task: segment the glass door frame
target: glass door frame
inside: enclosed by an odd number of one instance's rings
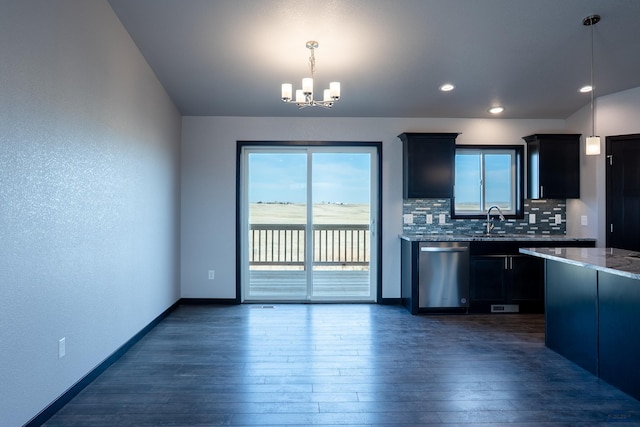
[[[307,161],[309,166],[313,152],[332,152],[324,148],[336,148],[336,153],[349,152],[352,148],[356,153],[358,148],[372,149],[371,180],[372,189],[370,203],[370,258],[369,269],[372,293],[370,303],[379,302],[382,298],[381,270],[382,262],[381,258],[382,236],[381,232],[382,194],[382,142],[353,142],[289,141],[237,141],[236,184],[236,297],[235,302],[240,303],[245,302],[245,291],[243,287],[243,282],[248,281],[248,277],[244,277],[249,270],[248,255],[245,246],[248,241],[248,204],[244,202],[248,199],[248,172],[244,154],[245,148],[284,150],[294,152],[297,148],[309,154]],[[366,302],[354,299],[337,298],[314,298],[302,300],[293,300],[285,302]],[[311,224],[310,219],[313,213],[313,205],[308,205],[307,210],[307,223]],[[313,274],[313,261],[307,270],[309,275]],[[307,185],[310,186],[311,171],[307,171],[308,179]],[[311,191],[307,191],[307,201],[311,203]],[[313,281],[307,279],[307,286],[313,286]],[[307,296],[312,295],[312,290],[308,289]],[[307,255],[312,252],[312,248],[308,248]],[[246,302],[258,302],[251,299]]]

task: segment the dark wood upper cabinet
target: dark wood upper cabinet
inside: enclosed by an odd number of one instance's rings
[[[534,134],[523,138],[527,144],[527,193],[526,198],[533,199],[557,199],[580,198],[580,134]]]
[[[404,199],[415,198],[452,198],[454,186],[455,142],[458,133],[403,133],[398,136],[403,141],[403,195]]]

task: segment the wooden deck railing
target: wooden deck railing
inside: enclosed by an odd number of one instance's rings
[[[303,266],[305,262],[306,243],[305,234],[305,226],[301,224],[251,224],[249,236],[250,252],[250,265],[278,265]],[[326,225],[313,225],[313,242],[314,246],[313,257],[314,264],[329,265],[337,265],[364,266],[369,264],[369,225]]]

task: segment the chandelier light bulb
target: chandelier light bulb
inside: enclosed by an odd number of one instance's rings
[[[285,102],[290,102],[292,98],[292,85],[288,83],[283,83],[282,86],[281,92],[282,100]]]
[[[331,82],[330,85],[330,90],[331,98],[334,100],[338,100],[340,97],[340,90],[341,90],[340,86],[340,82]]]
[[[313,93],[313,78],[303,78],[302,81],[302,90],[305,95],[312,95]]]

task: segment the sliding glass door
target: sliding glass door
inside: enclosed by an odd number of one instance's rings
[[[243,301],[376,301],[377,265],[378,154],[376,146],[258,146],[244,145],[241,151],[241,208],[240,217],[241,285]]]

